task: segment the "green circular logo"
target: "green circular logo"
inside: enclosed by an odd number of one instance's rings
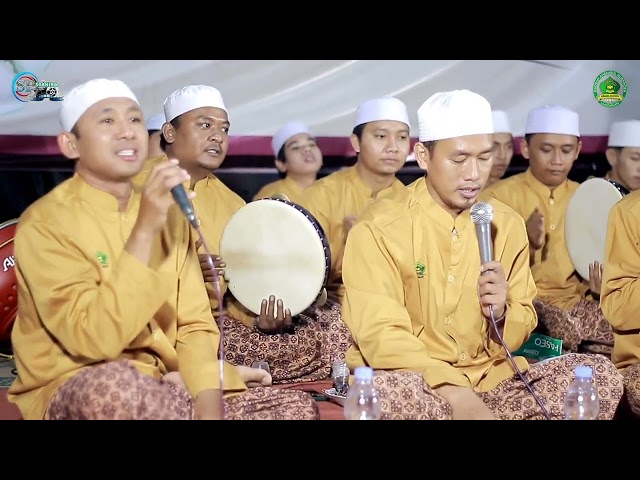
[[[593,93],[595,98],[603,107],[612,108],[619,106],[623,101],[627,93],[627,85],[625,79],[618,72],[611,70],[601,73],[596,79],[593,86]]]

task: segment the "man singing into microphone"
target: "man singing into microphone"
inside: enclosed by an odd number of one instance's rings
[[[104,419],[108,420],[317,418],[317,409],[310,396],[297,392],[281,392],[267,387],[272,379],[253,369],[225,365],[224,385],[220,385],[218,350],[220,336],[209,307],[190,228],[169,191],[189,179],[188,173],[166,158],[153,167],[140,189],[134,188],[132,178],[140,172],[148,153],[148,137],[139,103],[131,90],[121,81],[96,79],[76,87],[65,97],[60,114],[63,132],[58,135],[58,145],[65,156],[75,161],[75,174],[29,207],[20,218],[15,243],[18,296],[18,316],[11,336],[18,376],[9,390],[8,400],[17,404],[24,419]],[[224,418],[221,403],[222,394],[225,398]],[[248,390],[252,382],[259,386]]]
[[[342,314],[356,342],[347,357],[350,368],[365,364],[376,369],[375,384],[380,392],[384,419],[542,419],[544,414],[510,364],[502,344],[491,329],[490,305],[507,348],[515,352],[528,338],[538,322],[532,302],[537,292],[529,266],[529,247],[524,221],[513,209],[497,201],[489,202],[493,209],[493,260],[481,264],[478,241],[470,212],[491,172],[493,128],[489,101],[474,93],[463,90],[433,94],[418,110],[419,141],[414,147],[417,163],[429,174],[410,185],[405,191],[374,202],[348,236],[343,262],[343,276],[346,291]],[[529,366],[524,357],[514,358],[552,418],[562,418],[562,392],[573,378],[575,365],[592,365],[601,397],[600,419],[611,419],[622,395],[622,377],[605,357],[572,354]]]

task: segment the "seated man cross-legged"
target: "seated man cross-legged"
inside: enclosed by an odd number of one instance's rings
[[[220,385],[220,334],[211,311],[190,226],[173,199],[169,189],[190,179],[174,158],[156,164],[141,187],[134,187],[133,178],[140,172],[147,157],[148,139],[140,106],[134,93],[121,81],[96,79],[76,87],[65,97],[60,114],[63,131],[58,136],[58,144],[65,156],[75,161],[75,174],[29,207],[20,217],[15,242],[18,295],[18,315],[11,336],[18,374],[8,393],[8,400],[17,405],[24,419],[70,420],[75,419],[137,420],[170,419],[318,419],[318,407],[308,393],[273,390],[269,373],[244,366],[224,365],[224,384]]]
[[[632,412],[640,419],[640,282],[640,190],[635,190],[614,205],[609,214],[604,262],[601,299],[601,309],[612,326],[614,335],[614,344],[612,360],[624,377],[627,402]]]
[[[231,120],[221,92],[214,87],[206,85],[188,85],[168,95],[163,106],[167,122],[163,126],[162,146],[169,157],[179,159],[180,167],[189,172],[190,180],[184,183],[185,190],[196,193],[193,205],[198,224],[209,252],[198,242],[201,270],[211,308],[225,332],[224,347],[225,359],[233,365],[250,366],[259,361],[268,364],[274,385],[309,382],[328,379],[330,371],[329,353],[331,345],[336,345],[322,328],[327,322],[315,321],[313,307],[297,315],[292,315],[290,306],[281,298],[277,298],[268,282],[262,283],[267,288],[259,311],[253,313],[233,294],[226,280],[227,268],[233,269],[234,258],[223,258],[222,240],[230,221],[246,204],[243,199],[225,185],[214,173],[225,160],[229,146]],[[135,181],[138,185],[143,183],[156,164],[166,160],[166,156],[149,159]],[[234,282],[245,290],[252,290],[251,280],[234,278]],[[261,231],[259,226],[247,224],[254,235],[241,237],[253,242]],[[222,306],[219,302],[214,273],[211,269],[211,262],[217,270]],[[235,265],[244,264],[248,251],[235,257]],[[251,272],[257,270],[255,262],[249,262]]]
[[[488,307],[492,305],[501,336],[511,353],[519,349],[538,325],[533,301],[537,293],[529,265],[529,245],[524,220],[511,208],[496,200],[488,201],[493,209],[493,261],[481,262],[476,231],[469,212],[489,178],[492,165],[492,123],[490,103],[467,89],[433,94],[418,110],[419,141],[413,149],[418,163],[428,174],[403,191],[375,201],[350,231],[342,263],[345,292],[342,315],[352,333],[355,344],[346,356],[350,369],[366,364],[375,370],[374,382],[380,393],[383,419],[544,419],[544,413],[513,368],[505,350],[491,326]],[[564,391],[573,378],[576,365],[592,366],[601,404],[599,419],[611,419],[622,396],[622,377],[608,359],[600,355],[569,354],[530,366],[524,357],[516,356],[515,361],[552,419],[563,418]]]

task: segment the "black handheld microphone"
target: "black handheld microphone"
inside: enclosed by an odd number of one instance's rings
[[[473,205],[470,212],[472,221],[476,227],[476,233],[480,251],[481,263],[484,264],[493,260],[493,250],[491,230],[493,215],[493,207],[489,204],[484,202],[480,202]]]
[[[178,184],[171,189],[171,193],[174,199],[189,222],[194,228],[198,229],[199,226],[195,212],[191,203],[189,199],[185,188],[183,184]]]

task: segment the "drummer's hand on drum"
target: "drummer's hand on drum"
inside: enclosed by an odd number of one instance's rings
[[[602,277],[603,269],[603,265],[596,261],[589,265],[589,280],[590,290],[594,297],[599,298],[600,296]]]
[[[277,302],[275,296],[270,296],[268,300],[266,298],[262,301],[260,314],[256,319],[256,328],[264,333],[277,333],[291,326],[293,322],[290,310],[284,307],[282,300],[278,299]]]
[[[214,273],[209,262],[209,255],[205,254],[198,254],[200,265],[204,280],[207,283],[213,283],[215,280]],[[225,264],[221,257],[215,255],[211,255],[214,267],[217,272],[219,277],[224,277],[225,272],[224,271]],[[200,240],[196,240],[196,250],[198,250],[202,244]]]
[[[544,216],[537,206],[526,222],[526,226],[530,244],[536,251],[544,246],[545,233],[545,229]]]

